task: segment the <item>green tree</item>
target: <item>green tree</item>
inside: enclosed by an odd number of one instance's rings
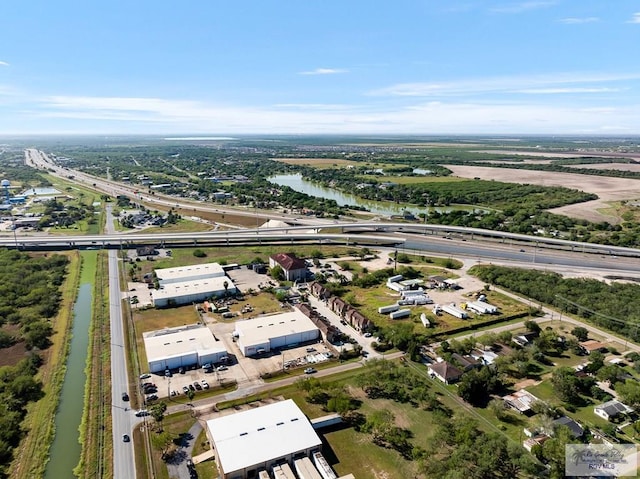
[[[571,334],[576,337],[579,341],[583,342],[588,340],[588,331],[585,327],[577,326],[572,329]]]
[[[552,374],[552,379],[551,381],[555,391],[557,393],[561,400],[565,401],[571,404],[575,404],[581,401],[579,390],[579,382],[574,370],[569,367],[562,367],[554,370]]]
[[[626,379],[625,382],[616,386],[616,391],[623,403],[635,409],[640,408],[640,383],[633,379]]]
[[[271,277],[279,281],[284,281],[285,277],[284,271],[280,265],[275,265],[274,267],[270,268],[270,269],[269,273]]]

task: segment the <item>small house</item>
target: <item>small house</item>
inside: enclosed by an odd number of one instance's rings
[[[453,365],[445,361],[437,363],[429,364],[428,368],[432,376],[434,376],[446,384],[451,384],[456,382],[459,380],[463,373],[462,371]]]
[[[594,408],[594,413],[605,420],[610,421],[615,418],[621,415],[627,414],[633,412],[633,409],[617,400],[613,399]]]

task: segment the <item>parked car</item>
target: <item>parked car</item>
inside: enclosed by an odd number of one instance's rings
[[[189,388],[186,386],[185,385],[182,389],[185,394],[187,394],[189,392]]]
[[[123,392],[122,395],[122,400],[125,401],[129,401],[129,396],[127,392]]]
[[[166,370],[165,371],[165,377],[171,377],[172,375],[171,371],[168,369]]]
[[[223,371],[228,370],[228,367],[224,365],[222,365],[217,367],[217,371]]]
[[[193,383],[195,384],[193,384],[197,391],[198,390],[202,390],[202,385],[200,383],[196,382]]]
[[[140,409],[142,410],[138,410],[135,414],[135,416],[139,417],[148,416],[149,414],[148,410],[144,409]]]
[[[158,398],[157,394],[151,394],[147,396],[146,395],[146,400],[149,401],[154,401],[158,399]]]
[[[201,382],[202,383],[202,387],[206,390],[207,388],[208,390],[210,386],[209,385],[207,381],[203,379]]]
[[[306,368],[304,371],[305,374],[312,374],[317,372],[318,371],[314,368],[308,367],[310,368]]]
[[[178,371],[180,375],[181,374],[185,374],[185,369],[182,367],[180,367]]]
[[[188,386],[191,391],[195,391],[195,386],[194,388],[193,384],[189,384]]]
[[[368,332],[367,331],[364,335],[364,337],[368,338],[372,337],[372,333]]]
[[[139,375],[139,379],[142,380],[146,379],[151,378],[151,374],[147,373],[146,373]]]
[[[316,350],[316,348],[312,347],[307,347],[306,350],[307,353],[315,352]]]

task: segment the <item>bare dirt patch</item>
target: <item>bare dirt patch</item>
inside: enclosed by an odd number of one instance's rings
[[[634,200],[640,197],[640,179],[616,178],[544,171],[523,171],[519,169],[497,168],[456,165],[445,165],[454,175],[466,178],[477,178],[508,182],[523,183],[521,179],[525,176],[527,184],[532,184],[546,186],[560,186],[597,194],[599,199],[549,210],[554,213],[596,222],[607,221],[614,223],[621,219],[600,211],[610,207],[611,202],[627,200]]]
[[[528,387],[537,385],[541,383],[542,382],[537,380],[531,379],[527,379],[516,383],[515,383],[513,387],[515,390],[519,390]]]

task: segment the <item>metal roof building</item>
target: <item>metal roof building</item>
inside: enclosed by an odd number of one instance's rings
[[[237,339],[237,343],[244,357],[268,352],[275,349],[316,340],[320,337],[319,328],[304,314],[297,309],[291,312],[260,317],[244,321],[236,322],[234,335]]]
[[[265,406],[221,417],[207,421],[207,434],[215,453],[221,479],[244,479],[257,476],[259,470],[271,470],[275,466],[286,463],[292,463],[296,459],[308,456],[321,448],[321,441],[307,418],[292,400],[286,400]]]
[[[188,281],[178,282],[174,282],[162,285],[160,289],[151,291],[151,296],[154,307],[164,307],[200,302],[210,298],[213,296],[220,297],[226,294],[235,294],[237,289],[232,280],[224,275],[217,277],[210,277],[206,279],[199,279]]]
[[[217,341],[209,328],[197,324],[142,333],[143,337],[149,369],[151,373],[161,372],[167,369],[174,370],[181,367],[200,366],[209,363],[219,362],[220,358],[227,355],[226,349],[221,341]]]
[[[222,266],[217,263],[209,263],[205,264],[202,264],[159,269],[154,270],[161,285],[168,285],[166,284],[181,282],[225,276],[225,272]]]

